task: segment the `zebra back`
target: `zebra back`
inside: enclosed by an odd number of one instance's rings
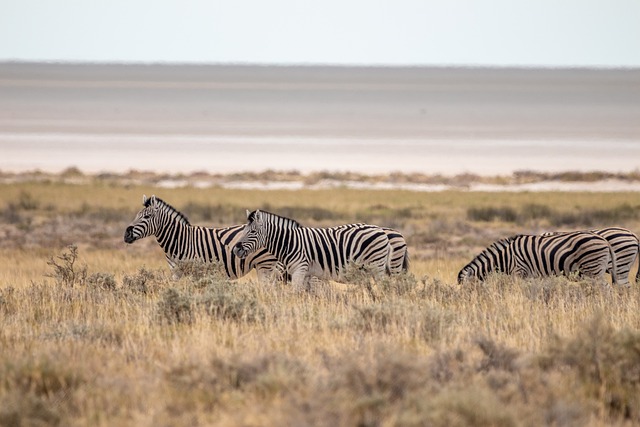
[[[476,277],[482,280],[491,269],[525,277],[534,277],[565,274],[575,272],[590,277],[603,279],[608,263],[613,262],[612,277],[615,284],[617,281],[615,255],[609,243],[602,237],[593,232],[577,232],[557,233],[545,235],[518,235],[498,241],[484,251],[459,273],[459,282],[468,277]]]
[[[568,274],[575,272],[590,277],[602,279],[609,263],[613,263],[612,276],[614,283],[617,283],[615,254],[606,239],[592,232],[577,231],[547,235],[520,235],[515,238],[512,244],[516,261],[516,273],[528,277]]]

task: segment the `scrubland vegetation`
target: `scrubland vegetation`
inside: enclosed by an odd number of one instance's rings
[[[498,193],[331,190],[270,191],[185,188],[167,189],[148,184],[124,184],[103,178],[71,182],[53,179],[0,183],[0,426],[54,425],[59,426],[160,426],[167,425],[274,426],[294,425],[363,426],[529,426],[640,425],[640,285],[618,290],[568,278],[522,280],[496,275],[485,283],[461,286],[454,282],[459,269],[493,240],[514,233],[619,225],[640,233],[640,196],[636,193]],[[317,227],[361,220],[402,230],[408,241],[412,258],[410,274],[374,281],[354,270],[347,284],[317,282],[309,292],[297,292],[285,284],[257,284],[253,275],[231,283],[213,265],[181,264],[186,274],[179,280],[172,280],[162,252],[151,238],[126,246],[122,241],[124,230],[141,206],[142,195],[156,194],[184,213],[195,224],[221,226],[245,222],[245,209],[263,208]]]

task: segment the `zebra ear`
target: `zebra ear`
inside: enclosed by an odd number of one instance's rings
[[[254,216],[254,220],[259,223],[261,223],[263,219],[263,217],[262,212],[258,209],[257,211],[256,209]]]
[[[148,198],[145,196],[143,196],[143,204],[145,207],[149,207],[152,205],[154,205],[157,209],[156,202],[156,197],[157,196],[153,195],[149,198]]]
[[[251,212],[247,209],[246,210],[246,215],[248,220],[249,220]]]

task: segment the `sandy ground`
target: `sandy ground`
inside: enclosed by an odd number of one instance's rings
[[[626,172],[640,169],[640,70],[556,70],[385,68],[114,65],[0,64],[0,171],[41,170],[56,172],[73,165],[87,172],[141,170],[176,172],[206,171],[212,173],[265,170],[336,171],[350,170],[364,173],[409,172],[452,174],[467,172],[486,175],[508,174],[516,170],[560,171],[566,170]]]

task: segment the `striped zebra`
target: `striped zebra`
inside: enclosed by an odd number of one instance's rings
[[[630,286],[629,277],[629,273],[636,259],[639,259],[640,251],[640,241],[637,235],[627,229],[619,227],[609,227],[605,228],[588,230],[599,235],[608,241],[616,255],[617,268],[616,273],[618,279],[618,283],[622,286]],[[636,283],[640,285],[640,264],[636,276]],[[612,266],[610,262],[606,270],[610,273]],[[553,235],[559,232],[549,232],[542,235]]]
[[[240,257],[246,257],[261,247],[266,247],[269,252],[276,256],[290,274],[293,287],[308,286],[312,277],[337,280],[341,279],[348,264],[371,267],[375,273],[390,272],[389,262],[391,254],[389,237],[380,227],[364,224],[350,224],[329,228],[317,228],[303,227],[295,220],[263,211],[257,210],[253,212],[247,211],[248,222],[241,236],[234,247],[234,253]]]
[[[613,284],[617,283],[616,273],[617,269],[615,253],[606,239],[592,232],[577,231],[573,232],[557,233],[550,235],[518,235],[497,241],[483,251],[458,272],[458,284],[472,278],[484,280],[490,272],[499,272],[516,275],[522,277],[537,277],[555,275],[568,274],[576,272],[582,276],[593,278],[606,284],[605,273],[609,263],[613,263],[612,276]]]
[[[124,235],[124,242],[129,244],[148,236],[155,235],[158,243],[164,251],[169,265],[173,271],[178,261],[189,260],[197,260],[205,262],[220,262],[229,278],[234,279],[247,275],[254,267],[257,272],[259,282],[269,282],[278,278],[284,269],[278,263],[277,259],[263,248],[259,248],[255,253],[245,259],[238,258],[231,251],[237,242],[244,225],[239,225],[223,228],[209,228],[191,225],[185,215],[161,199],[155,196],[149,198],[143,197],[143,208],[138,213],[133,221],[126,229]]]
[[[388,237],[390,245],[390,249],[389,272],[392,274],[397,274],[408,271],[409,265],[409,254],[407,244],[403,235],[396,230],[386,227],[381,227]]]

